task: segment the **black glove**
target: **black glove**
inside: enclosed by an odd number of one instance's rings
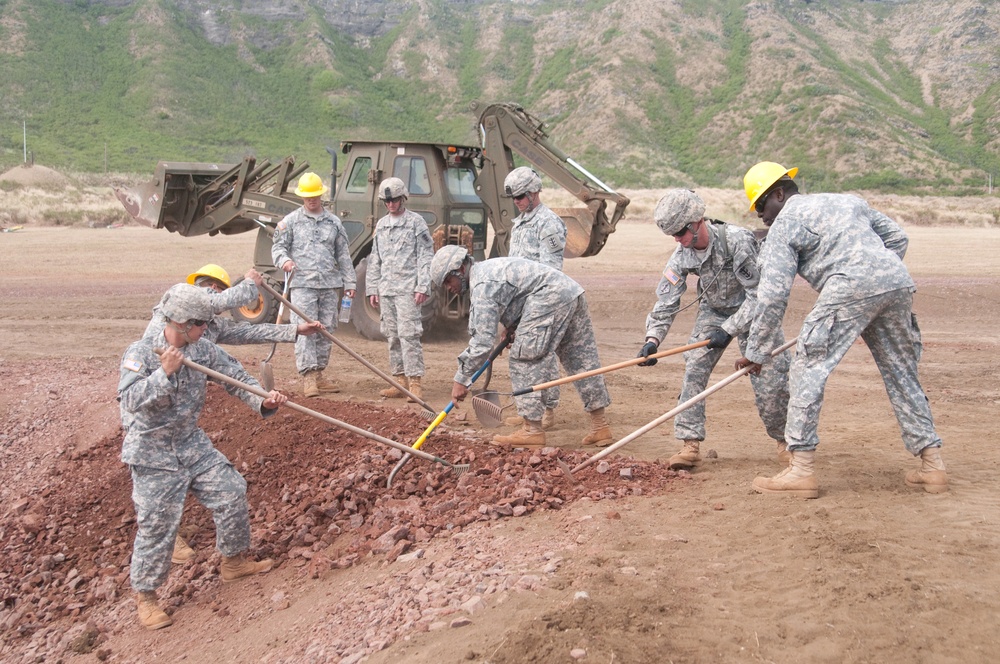
[[[709,342],[706,348],[713,349],[722,349],[726,348],[733,338],[721,328],[715,328],[709,333],[707,338]]]
[[[650,355],[655,354],[658,349],[658,343],[651,341],[647,341],[642,347],[636,357],[641,357],[646,358],[646,361],[637,364],[640,366],[654,366],[659,360],[653,356],[651,359]]]

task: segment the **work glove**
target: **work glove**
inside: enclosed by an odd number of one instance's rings
[[[706,348],[713,349],[725,349],[732,340],[732,336],[720,328],[714,328],[709,333],[707,338],[709,342]]]
[[[647,359],[644,362],[638,363],[638,366],[652,366],[658,363],[658,359],[650,356],[656,353],[658,349],[658,344],[652,341],[647,341],[642,347],[636,357],[642,357]]]

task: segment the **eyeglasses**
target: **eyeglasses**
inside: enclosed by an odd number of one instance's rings
[[[512,196],[513,200],[518,201],[524,200],[528,195],[528,193],[522,193],[524,194],[516,195]]]
[[[690,231],[690,224],[684,226],[681,230],[671,235],[675,238],[679,238],[683,236]]]
[[[387,205],[390,203],[399,203],[403,201],[403,197],[394,197],[390,198],[385,198],[384,201]]]
[[[207,325],[208,321],[196,319],[188,320],[188,324],[193,327],[198,327]]]
[[[773,189],[760,196],[757,200],[754,205],[755,211],[760,214],[762,213],[767,199],[774,190]]]

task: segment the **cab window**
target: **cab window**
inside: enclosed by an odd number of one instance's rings
[[[468,168],[448,168],[446,172],[446,180],[449,192],[453,200],[465,203],[482,203],[475,190],[475,174],[473,170]]]
[[[428,195],[432,193],[425,160],[421,157],[397,156],[394,161],[394,175],[402,180],[406,185],[410,195]]]
[[[352,171],[347,181],[346,189],[347,193],[362,194],[366,193],[368,186],[368,173],[371,168],[372,161],[370,157],[359,157],[354,162]]]

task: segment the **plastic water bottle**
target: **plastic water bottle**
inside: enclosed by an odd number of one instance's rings
[[[341,305],[339,315],[339,322],[344,323],[348,323],[350,319],[350,314],[352,303],[352,298],[344,295],[341,301]]]

